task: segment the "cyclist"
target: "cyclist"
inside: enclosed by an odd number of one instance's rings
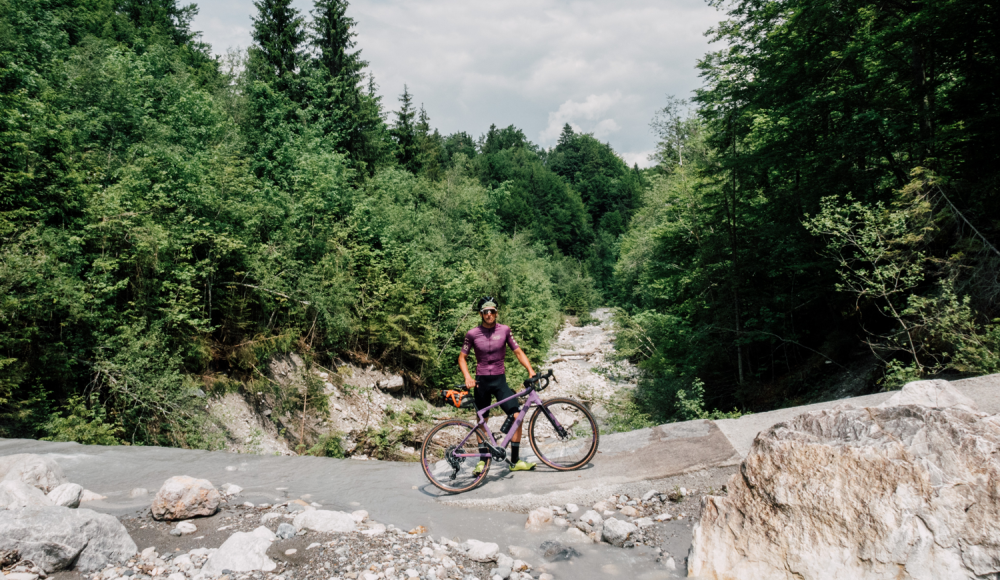
[[[504,360],[507,346],[511,348],[519,363],[527,370],[530,378],[536,374],[523,351],[512,337],[510,327],[497,323],[497,301],[490,297],[483,297],[476,303],[483,322],[467,332],[458,361],[467,388],[474,391],[474,399],[477,409],[482,409],[492,404],[492,397],[499,401],[514,395],[506,381]],[[521,425],[511,439],[510,471],[525,471],[533,469],[536,464],[519,459],[519,446],[522,434]],[[517,399],[511,399],[500,406],[508,416],[501,430],[505,433],[510,429],[520,408]],[[470,374],[466,358],[470,351],[474,351],[476,359],[476,373],[475,378]],[[485,467],[485,461],[480,461],[473,472],[478,475]],[[480,445],[479,453],[489,453],[488,447]]]

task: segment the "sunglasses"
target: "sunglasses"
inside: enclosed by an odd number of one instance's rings
[[[497,312],[496,310],[490,309],[486,309],[488,310],[483,310],[482,309],[481,314],[488,315],[486,314],[491,314],[495,315]]]

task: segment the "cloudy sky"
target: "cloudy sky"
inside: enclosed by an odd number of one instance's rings
[[[626,160],[648,166],[647,156],[656,145],[648,123],[669,93],[686,99],[700,83],[695,64],[711,47],[703,33],[723,16],[703,0],[511,0],[488,2],[464,0],[354,0],[347,12],[357,21],[358,45],[374,74],[387,109],[394,109],[406,83],[416,102],[424,104],[433,125],[445,134],[463,130],[479,137],[493,122],[498,126],[514,125],[525,131],[529,139],[545,147],[554,145],[565,122],[610,143]],[[251,16],[256,12],[251,0],[200,0],[200,12],[193,24],[216,53],[250,44]],[[295,0],[294,5],[308,15],[312,0]]]

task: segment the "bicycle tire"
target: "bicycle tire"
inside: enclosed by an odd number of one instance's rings
[[[481,427],[455,418],[439,423],[427,434],[421,447],[421,465],[425,475],[432,484],[447,493],[459,493],[470,490],[482,483],[488,473],[492,461],[490,457],[485,458],[485,467],[477,477],[472,474],[473,467],[466,465],[472,458],[463,458],[458,467],[449,463],[445,457],[448,449],[462,440],[469,432],[474,430],[475,434],[467,440],[465,446],[468,452],[478,452],[478,445],[488,440]],[[459,472],[463,472],[467,467],[470,473],[464,473],[459,483],[454,483]],[[473,464],[479,462],[478,458]]]
[[[596,420],[591,413],[583,404],[568,398],[555,398],[544,402],[534,410],[528,426],[529,441],[535,456],[547,466],[560,471],[571,471],[586,465],[596,454],[599,443],[599,432]],[[543,408],[559,417],[564,415],[567,419],[559,421],[564,427],[569,425],[568,437],[561,437],[556,433]],[[556,439],[550,445],[547,439]]]

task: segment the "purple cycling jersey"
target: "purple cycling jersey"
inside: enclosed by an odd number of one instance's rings
[[[520,348],[513,338],[509,326],[496,324],[494,328],[485,328],[481,325],[475,327],[468,331],[465,337],[461,352],[467,355],[470,350],[474,350],[477,363],[475,375],[505,375],[504,359],[506,350],[504,346],[509,346],[513,350]]]

